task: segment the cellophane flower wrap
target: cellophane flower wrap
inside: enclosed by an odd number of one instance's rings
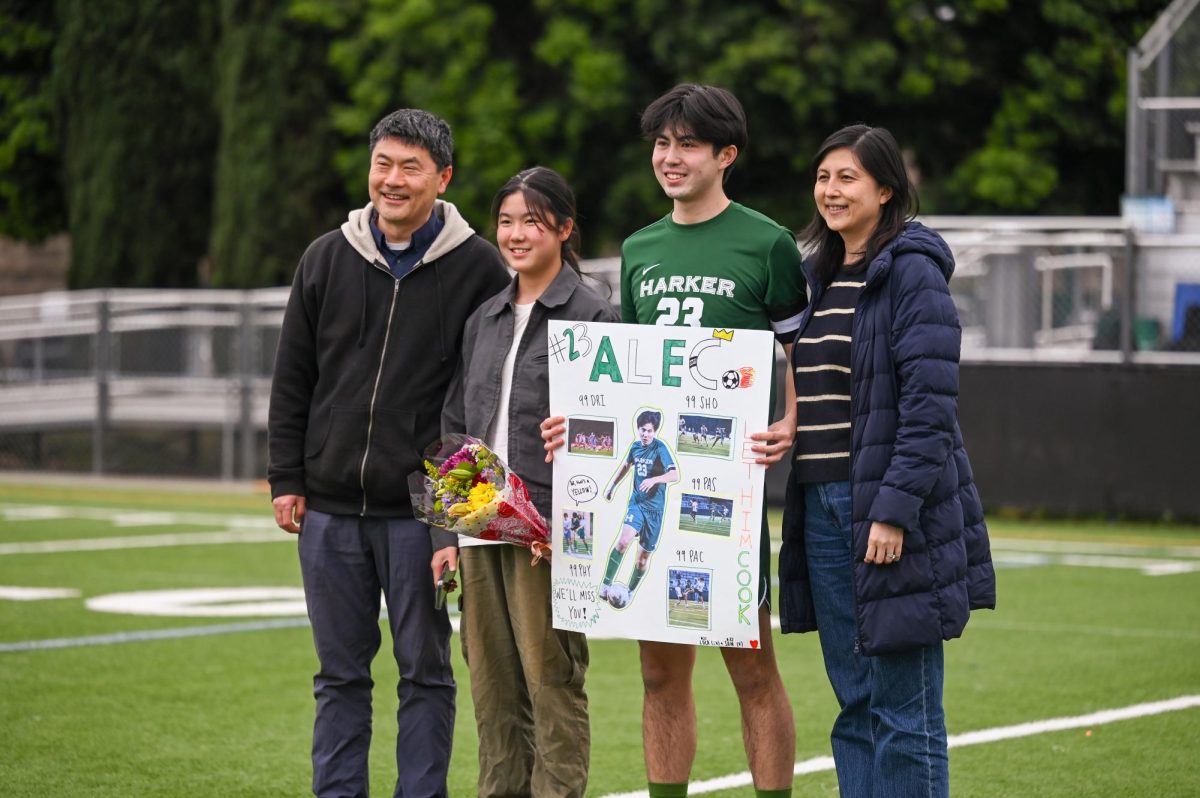
[[[408,477],[414,517],[428,524],[482,540],[501,541],[529,548],[539,557],[549,554],[549,527],[535,506],[523,481],[480,440],[464,434],[450,434],[429,445],[425,453],[425,472],[415,472]]]

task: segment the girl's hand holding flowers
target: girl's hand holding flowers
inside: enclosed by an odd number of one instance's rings
[[[426,449],[425,472],[416,472],[409,477],[409,485],[415,517],[426,523],[478,539],[503,541],[530,548],[536,562],[550,553],[548,526],[535,507],[524,484],[482,441],[465,435],[447,435]]]

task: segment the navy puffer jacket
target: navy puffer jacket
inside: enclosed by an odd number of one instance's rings
[[[850,480],[852,485],[853,559],[858,650],[870,656],[925,646],[961,635],[972,609],[995,607],[995,578],[984,517],[957,420],[958,368],[961,332],[948,284],[955,263],[946,242],[935,232],[913,221],[869,265],[853,321]],[[816,629],[804,544],[804,489],[790,479],[780,559],[780,611],[782,632],[804,632]],[[893,565],[879,566],[863,562],[872,521],[881,521],[904,529],[903,557]],[[797,336],[801,335],[823,291],[805,266],[812,297]]]

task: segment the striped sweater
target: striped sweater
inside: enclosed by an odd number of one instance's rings
[[[844,481],[849,480],[851,360],[851,335],[855,305],[864,284],[862,272],[850,275],[842,268],[814,308],[812,317],[793,347],[793,364],[797,397],[797,431],[794,470],[794,478],[801,483]]]

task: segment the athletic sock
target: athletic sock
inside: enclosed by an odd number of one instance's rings
[[[610,554],[607,566],[603,580],[604,584],[610,585],[612,584],[623,558],[623,552],[614,548]]]
[[[628,586],[631,593],[635,590],[645,573],[645,571],[634,567]]]
[[[686,798],[688,791],[688,783],[676,784],[666,784],[649,782],[648,785],[648,790],[650,798]]]
[[[756,798],[791,798],[792,792],[792,787],[773,790],[766,790],[755,788],[755,794]]]

